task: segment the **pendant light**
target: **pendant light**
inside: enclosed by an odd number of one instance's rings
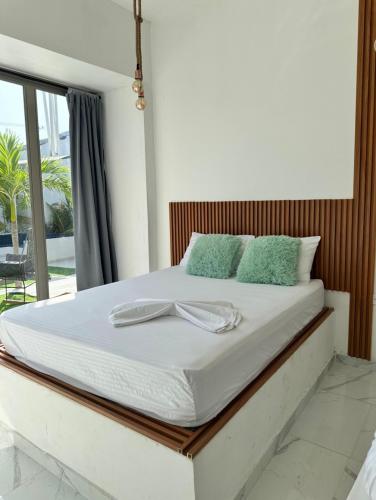
[[[143,20],[141,13],[141,0],[133,0],[133,8],[135,24],[136,46],[136,62],[137,62],[135,74],[135,79],[132,85],[132,90],[139,95],[136,101],[136,108],[139,110],[144,110],[146,106],[146,101],[144,97],[143,77],[142,64],[141,34],[141,24]]]

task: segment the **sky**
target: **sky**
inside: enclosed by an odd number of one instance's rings
[[[25,144],[26,140],[25,123],[23,101],[23,86],[0,80],[0,132],[10,129],[16,133]],[[59,132],[64,132],[69,130],[69,117],[67,105],[65,97],[57,95],[58,107]],[[40,139],[47,138],[47,132],[43,104],[43,100],[42,96],[43,92],[37,91],[38,116],[39,126],[39,131]]]

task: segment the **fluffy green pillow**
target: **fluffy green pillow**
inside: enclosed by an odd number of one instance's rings
[[[298,276],[297,273],[299,253],[299,248],[301,244],[300,238],[294,238],[286,236],[266,236],[264,237],[259,237],[249,242],[245,250],[237,270],[237,280],[241,282],[269,284],[284,285],[291,286],[296,284]]]
[[[186,269],[187,273],[192,275],[203,276],[211,278],[229,278],[235,272],[237,264],[239,261],[239,256],[241,245],[241,240],[235,236],[227,235],[205,235],[198,238],[191,252]]]

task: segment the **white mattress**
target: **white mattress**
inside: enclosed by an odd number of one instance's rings
[[[218,280],[186,275],[183,267],[178,266],[121,282],[12,309],[0,316],[0,337],[8,352],[24,363],[40,371],[54,376],[73,385],[171,423],[186,426],[195,426],[210,420],[232,400],[291,340],[322,308],[324,303],[324,291],[322,282],[317,280],[291,287],[237,283],[234,279]],[[164,317],[145,323],[115,329],[108,321],[108,314],[115,305],[137,298],[153,298],[231,301],[244,317],[237,328],[226,333],[216,334],[205,331],[180,318]]]

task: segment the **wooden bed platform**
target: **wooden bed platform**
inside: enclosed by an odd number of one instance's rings
[[[168,424],[142,414],[134,410],[125,407],[72,386],[52,377],[39,372],[20,362],[6,352],[4,346],[0,345],[0,364],[85,406],[93,410],[158,442],[190,458],[196,456],[203,448],[233,416],[272,376],[285,362],[315,331],[329,316],[333,310],[325,307],[314,319],[301,330],[293,340],[260,374],[257,378],[250,383],[220,414],[208,423],[196,428],[186,428]]]
[[[210,498],[221,500],[236,499],[265,455],[274,445],[274,441],[312,388],[333,356],[333,334],[330,316],[333,310],[325,306],[294,338],[280,354],[225,408],[211,421],[194,429],[168,424],[70,385],[32,369],[11,356],[0,345],[0,390],[2,401],[0,412],[3,423],[43,451],[54,457],[114,497],[165,500],[206,500]],[[314,270],[315,277],[321,277],[327,289],[348,279],[347,273],[341,276],[349,259],[339,259],[334,250],[336,231],[341,225],[335,224],[336,230],[329,233],[316,225],[330,212],[318,210],[315,202],[296,206],[287,201],[289,209],[281,202],[283,218],[277,216],[274,204],[257,202],[257,211],[252,202],[170,203],[172,265],[176,265],[183,256],[192,231],[240,234],[254,234],[276,232],[294,235],[321,235],[322,239]],[[341,214],[348,213],[347,200],[341,206]],[[265,228],[257,223],[261,214],[261,221],[270,221]],[[280,226],[272,224],[277,220],[285,221]],[[28,420],[22,416],[29,411]]]

